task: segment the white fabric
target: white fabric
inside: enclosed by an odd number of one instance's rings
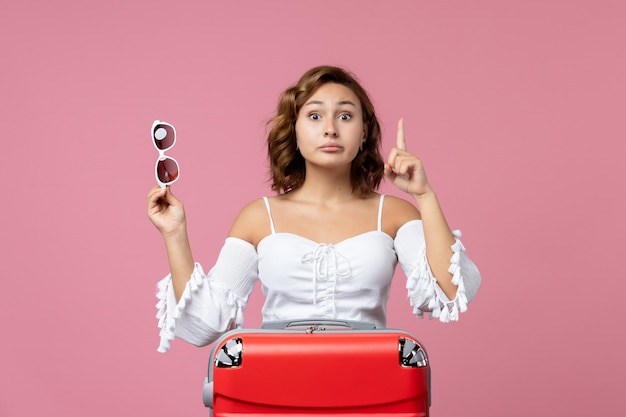
[[[257,279],[257,256],[253,245],[240,239],[227,238],[214,267],[207,276],[204,272],[201,265],[197,263],[190,279],[178,303],[176,301],[171,283],[171,275],[167,276],[158,283],[157,304],[160,333],[159,352],[167,352],[170,346],[170,342],[175,336],[199,346],[209,344],[229,329],[243,325],[243,309]]]
[[[395,240],[380,230],[383,196],[381,196],[377,230],[364,233],[335,244],[318,243],[291,233],[276,233],[266,199],[272,232],[259,243],[256,250],[249,243],[237,238],[227,238],[216,264],[207,275],[197,263],[178,305],[176,304],[169,275],[158,283],[158,313],[161,341],[158,351],[166,352],[175,336],[199,346],[209,344],[230,328],[243,326],[243,310],[256,281],[260,279],[266,300],[262,312],[264,321],[304,318],[332,318],[370,322],[381,328],[386,325],[386,307],[395,266],[399,262],[406,276],[409,301],[418,317],[427,312],[445,322],[458,320],[460,312],[464,312],[480,286],[480,272],[467,256],[459,239],[460,232],[454,231],[456,242],[452,246],[453,254],[449,271],[453,274],[453,281],[458,287],[456,298],[449,300],[438,285],[428,265],[422,224],[420,220],[409,221],[398,230]]]

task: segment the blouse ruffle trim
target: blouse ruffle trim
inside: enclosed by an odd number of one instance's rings
[[[177,321],[184,312],[187,305],[195,294],[205,285],[209,285],[203,270],[199,263],[195,263],[195,267],[190,278],[178,303],[176,303],[170,274],[157,283],[157,292],[156,296],[158,300],[156,305],[157,311],[156,317],[158,320],[160,343],[157,351],[161,353],[166,353],[170,348],[171,342],[175,337],[175,330]],[[238,329],[243,326],[243,310],[245,306],[245,301],[239,297],[232,291],[214,283],[211,283],[211,289],[225,293],[226,304],[236,309],[235,318],[235,323]]]
[[[442,322],[458,321],[459,315],[467,310],[468,301],[464,281],[463,271],[460,265],[461,256],[464,256],[465,248],[460,240],[461,233],[458,229],[452,232],[455,238],[455,242],[451,247],[453,254],[450,260],[450,266],[448,270],[453,276],[452,283],[458,286],[456,295],[453,300],[449,300],[438,286],[437,281],[431,271],[427,261],[425,247],[421,255],[422,260],[411,274],[411,278],[407,280],[407,287],[409,300],[415,314],[422,319],[424,310],[431,311],[430,318],[437,318]]]

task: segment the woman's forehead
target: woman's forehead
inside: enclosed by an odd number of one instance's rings
[[[348,87],[342,84],[332,83],[326,83],[319,87],[308,99],[305,103],[304,107],[311,105],[350,105],[359,108],[362,106],[357,95]]]

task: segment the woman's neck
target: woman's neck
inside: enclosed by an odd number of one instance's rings
[[[306,199],[329,202],[334,201],[343,201],[354,198],[353,188],[351,183],[349,171],[340,172],[327,170],[318,170],[310,167],[307,171],[306,177],[303,183],[298,189],[293,192],[295,196]]]

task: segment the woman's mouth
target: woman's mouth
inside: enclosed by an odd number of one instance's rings
[[[320,145],[320,150],[324,151],[325,152],[335,152],[340,151],[344,148],[342,146],[336,143],[327,143],[321,146]]]

